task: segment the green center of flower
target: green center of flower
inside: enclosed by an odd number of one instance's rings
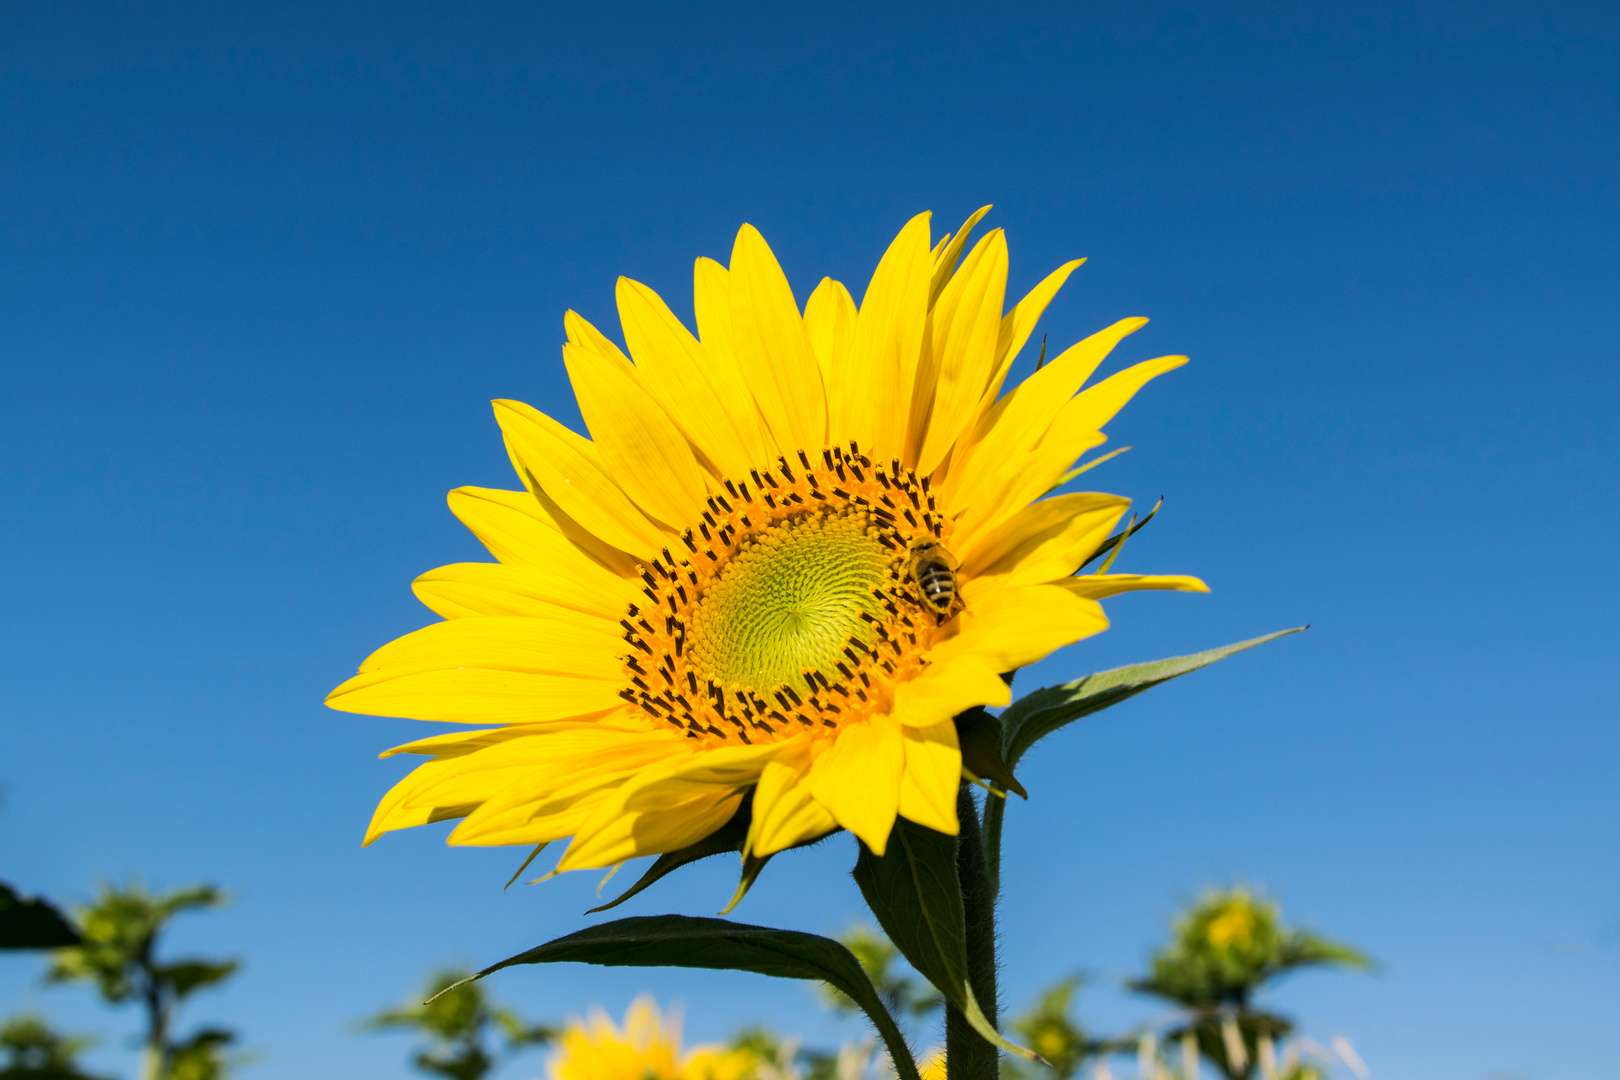
[[[887,580],[894,553],[872,535],[863,516],[811,516],[771,528],[729,561],[693,611],[691,644],[696,667],[721,687],[739,686],[762,694],[784,684],[816,688],[803,677],[804,669],[832,669],[841,661],[850,638],[864,644],[870,639],[871,625],[862,615],[875,619],[882,614],[873,592]]]

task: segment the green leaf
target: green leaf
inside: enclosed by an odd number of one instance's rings
[[[70,921],[52,905],[40,898],[23,899],[8,885],[0,882],[0,949],[13,950],[41,950],[73,946],[81,943],[81,936]]]
[[[213,962],[201,961],[182,961],[159,967],[153,972],[158,980],[169,984],[176,999],[181,999],[196,991],[222,982],[232,976],[240,967],[236,961]]]
[[[761,857],[747,854],[743,859],[743,867],[740,879],[732,898],[718,914],[727,915],[738,905],[753,885],[765,867],[774,856],[770,855]]]
[[[884,855],[876,856],[863,844],[853,873],[866,901],[886,933],[912,966],[940,990],[986,1040],[1011,1054],[1037,1061],[1038,1055],[1003,1038],[985,1016],[972,991],[968,975],[964,908],[957,868],[957,839],[898,817]]]
[[[671,966],[748,971],[772,977],[826,981],[856,1002],[874,1024],[886,1045],[902,1080],[920,1080],[916,1064],[895,1021],[882,1004],[869,978],[849,950],[834,940],[807,933],[742,924],[722,919],[664,915],[626,918],[591,927],[557,939],[486,968],[473,977],[477,979],[514,965],[562,962],[581,962],[607,966],[652,967]]]
[[[1308,629],[1297,627],[1195,654],[1132,665],[1095,674],[1064,684],[1035,691],[1017,700],[1001,714],[1005,762],[1012,768],[1035,742],[1068,723],[1111,706],[1162,683],[1264,643]]]
[[[959,715],[957,719],[959,743],[963,767],[974,775],[999,785],[1003,792],[1010,791],[1028,799],[1027,792],[1015,778],[1003,759],[1003,730],[1000,718],[987,712],[980,706]]]

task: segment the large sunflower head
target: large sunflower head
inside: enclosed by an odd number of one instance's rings
[[[621,277],[616,294],[626,351],[576,313],[566,314],[563,356],[590,438],[515,400],[494,405],[522,491],[458,488],[449,505],[499,561],[448,565],[418,578],[415,593],[444,620],[382,647],[327,699],[339,710],[481,725],[390,750],[430,757],[383,798],[367,835],[457,817],[452,844],[534,844],[573,838],[557,869],[596,867],[688,846],[726,825],[744,828],[744,853],[758,859],[845,827],[881,855],[897,815],[953,835],[962,765],[953,718],[972,707],[1008,704],[1006,674],[1108,626],[1098,599],[1134,588],[1204,589],[1197,578],[1075,573],[1107,539],[1129,501],[1098,493],[1052,494],[1075,476],[1080,456],[1106,441],[1101,429],[1146,381],[1185,362],[1184,356],[1148,360],[1082,389],[1114,346],[1147,320],[1125,319],[1067,348],[1006,394],[1002,384],[1041,313],[1079,261],[1062,266],[1006,312],[1007,246],[999,229],[965,247],[980,210],[956,234],[932,243],[926,213],[909,222],[883,255],[858,307],[843,284],[824,278],[802,309],[763,237],[743,225],[727,265],[696,261],[694,335],[650,288]]]

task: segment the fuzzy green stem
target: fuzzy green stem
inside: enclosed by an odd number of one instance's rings
[[[993,904],[999,897],[999,890],[1001,862],[1001,843],[1007,796],[986,798],[985,804],[982,842]],[[1002,674],[1001,679],[1011,688],[1017,674],[1016,670]]]
[[[1001,845],[1003,822],[1008,797],[989,797],[985,799],[983,837],[984,856],[992,897],[999,898],[999,887],[1001,863]]]
[[[964,783],[959,790],[958,811],[960,822],[957,867],[963,897],[969,984],[983,1012],[992,1025],[997,1023],[998,1011],[996,976],[996,885],[987,858],[977,807],[969,786]],[[998,1080],[999,1051],[974,1030],[962,1013],[947,1004],[946,1015],[946,1054],[947,1080]]]

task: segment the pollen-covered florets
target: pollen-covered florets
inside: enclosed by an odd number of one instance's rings
[[[727,479],[696,524],[682,534],[683,552],[665,551],[641,572],[647,604],[632,604],[621,621],[630,650],[623,658],[629,685],[619,695],[653,717],[682,728],[691,739],[747,743],[782,738],[807,730],[830,734],[845,723],[890,707],[893,685],[926,667],[925,651],[942,620],[921,598],[907,576],[908,550],[917,539],[947,540],[951,523],[942,516],[927,481],[898,463],[878,464],[854,445],[824,449],[818,461],[802,450],[794,463],[780,457],[775,468],[750,470],[749,481]]]

